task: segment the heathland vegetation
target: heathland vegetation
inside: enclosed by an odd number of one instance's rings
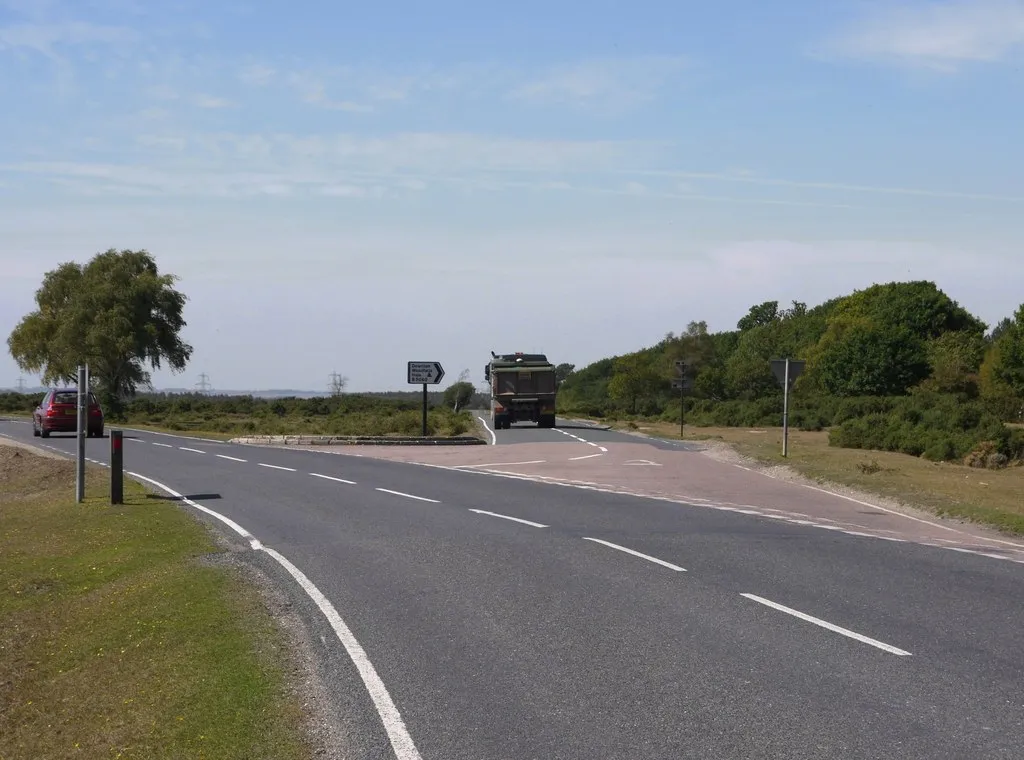
[[[772,427],[781,425],[784,392],[771,370],[771,359],[788,358],[806,361],[805,370],[793,384],[790,396],[790,424],[799,431],[827,431],[830,446],[896,452],[938,461],[956,461],[982,467],[1001,468],[1024,460],[1024,430],[1015,427],[1024,413],[1024,306],[991,328],[950,298],[931,281],[882,283],[814,306],[794,302],[788,310],[772,300],[752,306],[732,330],[710,333],[705,322],[692,321],[681,334],[668,333],[656,344],[632,353],[607,358],[568,373],[559,390],[560,413],[628,423],[657,422],[678,424],[682,413],[688,425],[727,427]],[[676,361],[684,361],[687,390],[681,405],[680,392],[673,388]]]

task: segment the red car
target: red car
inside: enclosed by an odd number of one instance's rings
[[[33,436],[47,438],[51,432],[77,433],[77,415],[78,391],[74,387],[49,390],[44,396],[41,403],[33,412]],[[104,418],[102,410],[94,394],[90,392],[88,398],[87,427],[87,437],[103,437],[104,429]]]

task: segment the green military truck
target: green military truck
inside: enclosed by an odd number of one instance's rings
[[[511,354],[497,355],[492,350],[492,359],[485,367],[485,377],[491,387],[491,419],[494,429],[508,429],[512,423],[524,421],[535,422],[540,427],[554,428],[555,424],[556,379],[555,367],[544,354],[530,354],[519,352]]]

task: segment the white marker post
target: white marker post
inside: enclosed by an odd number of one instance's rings
[[[789,392],[792,385],[802,372],[806,362],[802,360],[795,360],[788,358],[782,359],[771,359],[771,368],[774,375],[783,387],[784,393],[783,426],[783,446],[782,457],[788,457],[788,430]]]
[[[78,367],[78,394],[77,417],[77,445],[76,468],[76,503],[83,503],[85,496],[85,448],[88,419],[88,365]]]

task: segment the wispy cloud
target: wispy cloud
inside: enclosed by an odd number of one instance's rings
[[[654,99],[667,86],[680,81],[680,75],[687,70],[688,63],[685,58],[677,56],[640,56],[629,58],[601,59],[576,62],[554,67],[514,86],[509,94],[515,100],[544,104],[566,104],[618,109]]]
[[[949,73],[954,72],[967,63],[990,63],[1004,59],[1024,44],[1024,0],[954,0],[945,2],[888,7],[864,19],[843,33],[827,40],[824,48],[827,53],[842,57],[922,68]]]
[[[66,21],[57,23],[36,23],[16,24],[0,27],[0,49],[29,50],[54,58],[58,57],[58,51],[63,48],[102,45],[113,45],[138,40],[138,34],[128,27],[102,25],[79,21]]]

